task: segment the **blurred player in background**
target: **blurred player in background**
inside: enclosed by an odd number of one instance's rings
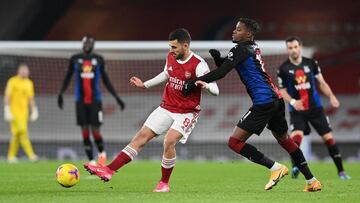
[[[221,58],[219,51],[215,50],[210,50],[210,54],[214,57],[215,63],[220,67],[203,76],[186,82],[183,91],[184,95],[189,94],[197,81],[211,82],[222,78],[233,69],[237,71],[248,92],[254,105],[243,116],[238,123],[228,141],[228,145],[232,150],[253,162],[269,168],[271,172],[270,180],[265,186],[265,190],[269,190],[279,182],[288,172],[287,167],[274,161],[267,157],[254,146],[246,142],[253,133],[260,135],[266,125],[278,142],[291,156],[305,177],[307,182],[304,191],[317,191],[321,190],[321,184],[312,174],[309,168],[301,150],[298,146],[289,136],[287,131],[288,127],[285,118],[285,106],[280,94],[268,75],[265,71],[263,62],[261,56],[261,52],[258,46],[254,41],[254,38],[259,29],[258,23],[252,19],[240,18],[232,35],[233,42],[237,44],[231,49],[226,58]]]
[[[315,82],[317,81],[320,89],[324,95],[328,97],[331,107],[338,108],[340,104],[329,86],[324,79],[317,61],[302,56],[302,42],[300,38],[294,36],[288,38],[286,42],[289,59],[284,62],[279,68],[278,73],[278,82],[280,89],[280,91],[286,101],[289,102],[291,136],[294,141],[300,146],[303,136],[310,134],[310,128],[309,123],[313,126],[322,139],[324,143],[328,148],[329,154],[332,158],[337,168],[338,174],[340,178],[345,180],[351,178],[345,172],[343,167],[341,155],[338,147],[331,132],[329,120],[325,114],[322,106]],[[297,178],[299,171],[298,167],[293,164],[292,175],[293,178]]]
[[[36,121],[39,115],[37,107],[34,98],[34,86],[32,80],[28,78],[30,73],[29,68],[26,64],[20,64],[20,65],[17,71],[17,75],[12,77],[7,81],[4,100],[4,115],[5,121],[10,122],[10,128],[12,135],[9,146],[8,155],[8,161],[11,163],[17,162],[17,157],[16,157],[19,147],[20,142],[24,150],[30,161],[35,161],[39,158],[36,155],[33,150],[32,145],[29,139],[28,126],[28,116],[30,111],[30,121]]]
[[[170,51],[167,56],[166,64],[163,71],[155,77],[143,83],[142,80],[134,76],[130,80],[131,85],[140,88],[149,88],[167,82],[164,91],[162,102],[149,116],[142,127],[131,141],[108,166],[100,166],[96,167],[86,164],[84,166],[91,174],[95,174],[105,181],[109,181],[114,173],[123,166],[131,161],[147,143],[158,135],[165,134],[163,144],[164,148],[161,166],[162,176],[160,181],[152,192],[170,192],[169,181],[176,159],[176,153],[175,146],[177,142],[185,143],[195,126],[196,125],[200,110],[201,88],[206,89],[211,95],[219,95],[219,90],[216,83],[210,83],[198,82],[193,93],[184,98],[181,92],[185,80],[199,77],[210,71],[206,62],[199,56],[193,53],[190,49],[191,36],[186,29],[177,29],[169,34],[169,41]]]
[[[63,94],[67,88],[71,80],[73,74],[75,74],[75,94],[76,110],[77,124],[81,127],[83,139],[84,148],[90,164],[96,165],[96,161],[94,159],[92,143],[90,139],[90,129],[98,149],[98,163],[104,165],[106,162],[106,153],[104,149],[104,145],[102,136],[100,133],[100,127],[103,121],[102,106],[102,98],[100,86],[100,77],[108,90],[115,98],[122,111],[124,109],[125,105],[114,89],[105,70],[105,66],[103,57],[93,52],[95,41],[94,37],[86,36],[82,39],[83,45],[83,52],[75,55],[71,57],[67,73],[58,97],[58,105],[61,110],[63,107]]]

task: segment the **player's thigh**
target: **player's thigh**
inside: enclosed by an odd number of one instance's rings
[[[179,140],[183,137],[182,133],[177,130],[170,128],[166,134],[164,138],[164,142],[163,143],[165,148],[175,146],[176,143],[180,141]]]
[[[308,121],[304,113],[293,111],[294,112],[290,112],[290,128],[291,132],[297,131],[301,131],[306,135],[310,134],[310,127],[308,123]]]
[[[317,132],[318,134],[322,136],[332,131],[332,128],[331,130],[329,119],[325,114],[323,110],[324,109],[317,109],[313,111],[311,116],[309,119],[309,120],[311,124]]]
[[[28,122],[26,118],[16,118],[12,121],[11,121],[10,125],[11,133],[15,135],[25,133],[23,132],[27,132],[28,128]]]
[[[165,134],[169,128],[170,128],[174,121],[170,114],[170,112],[160,107],[158,107],[149,115],[144,124],[144,126],[148,127],[150,129],[156,134],[158,135]]]
[[[136,134],[131,141],[129,145],[134,148],[134,149],[138,151],[140,149],[148,142],[156,136],[156,133],[151,130],[151,129],[144,125]]]
[[[288,127],[287,122],[285,116],[285,104],[283,100],[278,100],[276,104],[275,110],[270,120],[269,120],[267,128],[272,131],[274,136],[277,137],[281,137],[285,135],[287,135]]]
[[[90,116],[86,108],[85,104],[78,102],[76,102],[76,107],[75,105],[76,111],[76,115],[77,125],[82,126],[89,125],[88,119]]]
[[[271,118],[273,112],[274,104],[267,104],[263,105],[253,105],[242,117],[236,126],[248,132],[251,134],[255,134],[260,135],[263,130]]]
[[[197,112],[192,112],[190,113],[171,113],[171,115],[174,121],[170,128],[179,132],[182,136],[180,140],[179,141],[184,144],[187,140],[189,136],[194,129],[197,123],[199,117],[199,113]]]
[[[101,126],[102,122],[103,124],[103,120],[102,103],[100,102],[94,102],[94,103],[88,106],[87,107],[87,112],[91,113],[90,114],[90,118],[89,123],[91,126]]]

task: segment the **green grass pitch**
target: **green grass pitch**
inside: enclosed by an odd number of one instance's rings
[[[234,161],[221,163],[217,162],[200,162],[178,161],[170,181],[171,193],[151,193],[160,177],[160,162],[144,161],[136,161],[122,168],[109,183],[104,183],[94,176],[90,176],[82,167],[82,162],[74,162],[80,170],[80,182],[72,188],[62,188],[55,180],[54,174],[58,166],[64,162],[56,161],[41,161],[37,163],[29,163],[23,162],[16,164],[9,164],[5,162],[0,162],[0,202],[107,202],[195,202],[292,202],[327,202],[360,202],[360,163],[348,163],[344,165],[353,179],[346,181],[339,180],[336,174],[334,165],[330,163],[310,163],[311,170],[323,184],[323,191],[315,193],[307,193],[302,191],[305,185],[304,177],[294,180],[288,175],[275,187],[269,191],[264,191],[264,186],[268,180],[269,174],[268,170],[260,166],[247,162]]]

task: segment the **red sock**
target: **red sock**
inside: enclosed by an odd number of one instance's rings
[[[289,154],[293,152],[300,147],[294,142],[294,140],[289,137],[287,139],[282,142],[279,142],[279,143]]]
[[[102,138],[101,135],[102,134],[98,131],[92,131],[93,136],[95,140],[98,140]]]
[[[82,135],[84,139],[88,139],[90,135],[90,133],[88,129],[83,129],[82,131]]]
[[[298,134],[294,134],[296,135],[292,136],[292,138],[297,145],[300,146],[303,138],[304,137]]]
[[[134,159],[137,154],[136,150],[135,150],[129,146],[126,146],[119,154],[107,167],[114,171],[116,171],[123,166],[128,163],[132,160]]]
[[[168,159],[164,157],[162,159],[161,169],[162,173],[161,181],[165,183],[168,183],[172,172],[175,165],[175,163],[176,157],[169,159]]]
[[[237,153],[241,153],[240,152],[246,143],[246,142],[240,140],[231,136],[228,141],[228,144],[229,148],[230,148]]]

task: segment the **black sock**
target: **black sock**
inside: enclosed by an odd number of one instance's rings
[[[104,144],[102,138],[101,137],[96,139],[95,138],[95,142],[97,146],[99,152],[103,152],[104,150]]]
[[[83,141],[85,152],[89,160],[93,160],[93,148],[91,142],[89,138],[84,139]]]
[[[329,146],[328,145],[328,150],[330,155],[332,158],[337,168],[338,172],[338,173],[342,171],[344,171],[342,161],[341,155],[339,149],[336,144],[335,145]]]
[[[246,143],[239,153],[240,154],[248,159],[253,162],[264,166],[268,168],[269,169],[273,166],[275,162],[267,157],[261,152],[257,150],[257,148],[247,143]]]
[[[311,172],[308,166],[305,158],[300,148],[299,148],[294,151],[295,152],[290,153],[290,155],[295,164],[295,166],[297,166],[301,172],[305,177],[306,180],[308,180],[314,177]]]

